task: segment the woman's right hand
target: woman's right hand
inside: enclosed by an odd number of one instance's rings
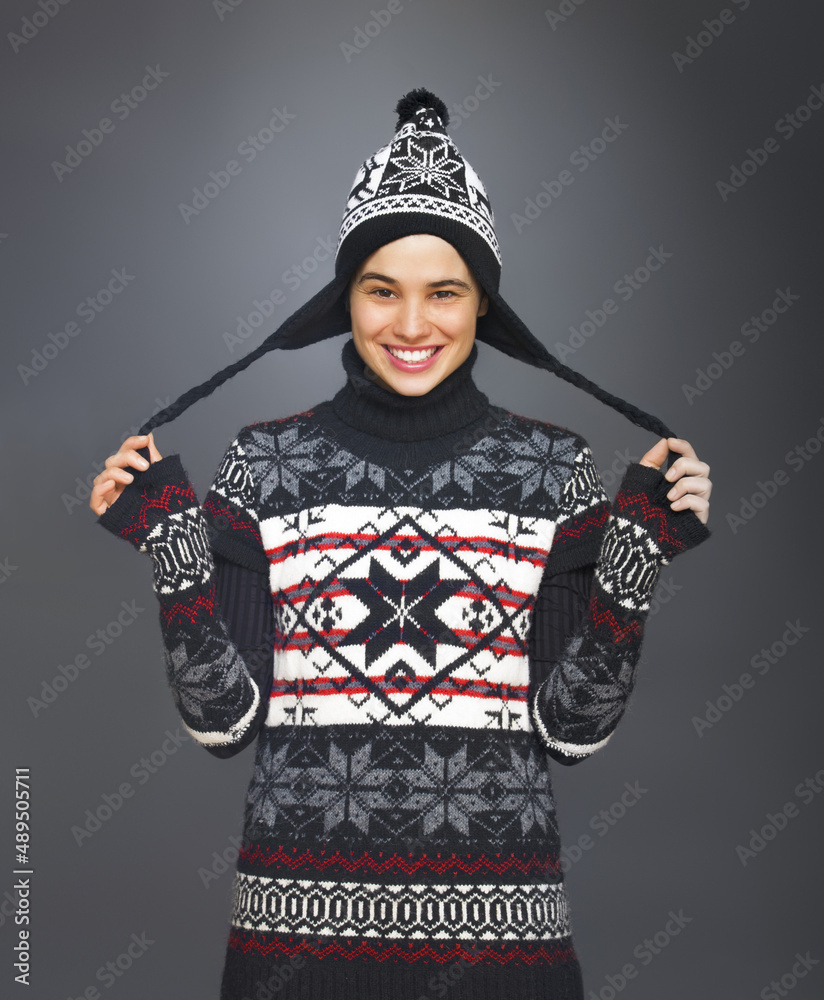
[[[134,478],[133,474],[127,471],[128,467],[144,470],[149,468],[149,464],[136,450],[148,446],[152,464],[160,460],[161,456],[155,445],[151,431],[148,435],[131,436],[124,441],[117,453],[108,457],[105,462],[105,469],[94,478],[89,504],[92,511],[100,517],[119,497],[126,485],[132,482]]]

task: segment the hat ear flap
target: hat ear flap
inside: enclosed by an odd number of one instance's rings
[[[487,291],[490,307],[486,315],[479,319],[476,335],[478,339],[516,359],[552,373],[589,394],[619,412],[636,425],[661,437],[675,436],[665,423],[655,416],[608,392],[584,376],[561,362],[538,340],[496,290]]]
[[[199,400],[208,396],[236,374],[244,370],[261,357],[274,349],[291,350],[298,349],[349,331],[350,324],[347,312],[349,280],[342,276],[336,276],[314,296],[283,322],[280,327],[256,348],[199,385],[189,390],[164,409],[149,418],[140,428],[139,434],[144,435],[156,428],[173,420]]]

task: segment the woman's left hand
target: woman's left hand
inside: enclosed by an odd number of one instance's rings
[[[709,499],[713,483],[708,479],[710,468],[706,463],[700,461],[691,445],[687,441],[672,437],[662,439],[640,459],[640,464],[649,467],[659,469],[666,463],[668,449],[680,454],[665,474],[665,478],[674,484],[667,494],[673,510],[692,509],[703,524],[707,524],[709,512]]]

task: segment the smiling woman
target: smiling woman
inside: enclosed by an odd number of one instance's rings
[[[552,358],[499,295],[500,256],[486,190],[447,134],[444,103],[422,89],[401,100],[395,138],[367,159],[354,179],[341,226],[334,279],[258,348],[154,417],[107,461],[89,500],[102,525],[152,557],[168,677],[177,708],[191,736],[216,757],[231,757],[256,740],[223,976],[222,1000],[280,995],[307,998],[420,997],[449,988],[451,1000],[492,1000],[511,995],[547,1000],[583,998],[550,778],[550,760],[572,766],[607,744],[633,690],[644,626],[661,566],[707,537],[708,466],[656,419],[606,392]],[[201,508],[178,456],[161,457],[151,432],[272,348],[301,346],[352,330],[342,354],[346,381],[334,398],[293,416],[244,426],[231,444]],[[637,464],[631,464],[611,506],[584,438],[561,426],[520,417],[490,403],[472,380],[477,338],[520,360],[554,371],[662,437]],[[668,451],[680,456],[661,474]]]
[[[466,361],[474,344],[477,318],[487,312],[488,301],[460,254],[446,241],[428,234],[416,234],[388,243],[369,256],[358,269],[352,281],[349,302],[353,338],[356,349],[368,368],[367,374],[383,386],[403,395],[420,396],[428,392]]]

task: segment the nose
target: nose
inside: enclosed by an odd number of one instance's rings
[[[399,302],[394,329],[395,334],[406,342],[412,343],[425,339],[429,334],[429,324],[426,312],[425,303],[412,296],[408,296]]]

